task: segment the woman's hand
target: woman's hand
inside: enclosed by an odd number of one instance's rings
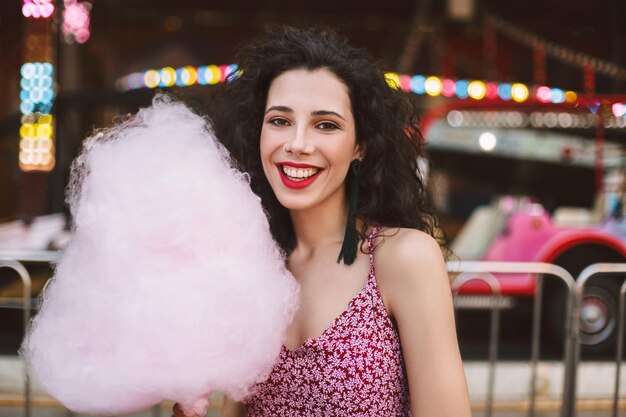
[[[247,413],[245,407],[242,403],[235,401],[231,399],[225,395],[221,413],[221,417],[246,417]]]
[[[172,416],[170,417],[203,417],[196,414],[190,415],[190,416],[185,414],[181,407],[179,403],[175,403],[172,409]]]

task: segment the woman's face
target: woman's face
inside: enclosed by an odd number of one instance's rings
[[[302,210],[316,206],[332,199],[344,200],[344,181],[351,161],[360,155],[356,142],[355,125],[347,86],[330,71],[323,69],[314,70],[296,69],[284,72],[273,80],[269,88],[260,141],[260,151],[264,172],[279,202],[289,210]]]

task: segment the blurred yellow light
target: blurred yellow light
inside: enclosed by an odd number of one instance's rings
[[[576,102],[577,98],[577,94],[575,92],[571,91],[566,91],[565,96],[565,101],[569,103],[573,103]]]
[[[52,115],[48,114],[49,115],[41,115],[38,120],[38,123],[43,124],[52,124],[53,119]]]
[[[36,136],[42,138],[50,138],[52,135],[52,126],[49,124],[37,124],[37,132]]]
[[[400,86],[400,78],[398,74],[393,72],[388,72],[384,74],[384,77],[386,81],[389,86],[390,87],[397,90]]]
[[[526,85],[519,83],[514,83],[511,87],[511,94],[514,101],[518,102],[522,102],[526,100],[527,99],[529,95],[529,91]]]
[[[441,80],[437,77],[433,76],[429,76],[425,81],[424,87],[427,94],[431,96],[437,96],[441,94],[443,89],[443,85]]]
[[[170,87],[174,85],[176,81],[176,72],[174,68],[170,67],[166,67],[161,69],[160,74],[160,81],[162,85],[166,87]]]
[[[187,72],[189,76],[189,79],[187,80],[185,84],[188,85],[192,85],[196,83],[197,79],[197,71],[195,67],[191,66],[185,66],[184,68]]]
[[[159,85],[160,79],[159,72],[155,70],[148,70],[144,75],[144,82],[147,87],[151,88],[155,88]]]
[[[479,100],[484,98],[486,94],[486,84],[481,81],[473,81],[469,83],[468,88],[468,95],[472,98],[478,100]]]
[[[35,128],[33,124],[27,123],[28,124],[23,124],[20,128],[20,137],[24,138],[28,137],[32,137],[35,136]]]
[[[219,83],[221,79],[221,71],[218,66],[214,65],[209,65],[208,70],[211,74],[211,78],[207,80],[209,84],[213,85]]]

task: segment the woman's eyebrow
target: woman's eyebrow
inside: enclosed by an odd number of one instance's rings
[[[318,110],[311,112],[312,117],[313,116],[322,116],[333,115],[345,121],[347,120],[343,117],[343,116],[336,112],[327,110]]]
[[[311,116],[324,116],[333,115],[345,121],[347,120],[343,116],[338,113],[334,111],[326,110],[319,110],[311,112]],[[281,105],[275,105],[277,106],[272,106],[268,108],[265,112],[265,115],[272,111],[278,111],[290,113],[295,112],[290,107]]]
[[[292,109],[289,107],[281,105],[276,105],[278,106],[272,106],[268,108],[265,112],[265,114],[269,113],[271,111],[280,111],[284,112],[293,113],[293,109]]]

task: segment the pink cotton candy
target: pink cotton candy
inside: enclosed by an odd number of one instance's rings
[[[205,414],[208,394],[218,391],[239,399],[247,394],[251,385],[265,379],[281,349],[286,327],[296,309],[298,286],[284,264],[284,257],[273,239],[259,198],[251,191],[245,175],[234,169],[225,150],[218,145],[206,121],[183,105],[158,95],[151,108],[142,109],[135,117],[85,140],[84,150],[73,164],[68,199],[74,218],[74,236],[56,268],[55,275],[44,294],[42,309],[33,321],[21,351],[32,372],[50,394],[74,411],[100,415],[110,415],[139,411],[167,399],[182,403],[186,412]]]

